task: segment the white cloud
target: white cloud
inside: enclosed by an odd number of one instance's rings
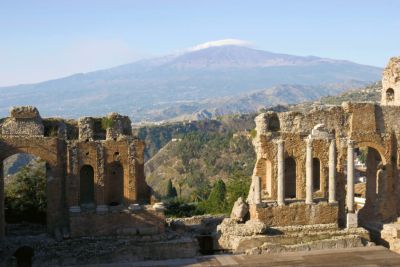
[[[193,47],[188,49],[188,51],[196,51],[212,47],[226,46],[230,45],[243,46],[247,47],[252,46],[252,43],[248,41],[244,40],[236,39],[224,39],[220,40],[212,41],[197,45]]]

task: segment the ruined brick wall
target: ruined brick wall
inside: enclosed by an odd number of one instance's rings
[[[270,112],[259,115],[255,120],[257,135],[252,141],[257,155],[257,159],[253,174],[262,178],[263,200],[275,200],[277,196],[277,140],[284,140],[284,150],[285,158],[293,158],[296,163],[296,199],[305,199],[305,176],[306,138],[309,136],[313,137],[312,147],[313,157],[318,159],[320,164],[320,189],[314,192],[314,198],[327,198],[328,184],[328,155],[330,140],[334,138],[336,145],[336,197],[338,201],[338,220],[343,222],[345,212],[347,149],[347,140],[354,140],[355,148],[368,147],[376,150],[385,169],[386,178],[384,195],[379,197],[375,205],[379,206],[374,219],[378,220],[389,221],[400,215],[397,203],[400,201],[400,191],[398,169],[400,165],[398,142],[400,126],[400,120],[398,119],[399,107],[393,106],[381,106],[369,103],[352,103],[346,102],[341,106],[318,108],[307,113],[293,112],[276,113]],[[313,136],[314,131],[319,132],[314,127],[324,127],[321,136]],[[259,210],[253,210],[252,217],[257,217]],[[271,123],[278,126],[271,129]]]
[[[108,213],[99,214],[94,212],[88,212],[77,215],[71,215],[69,219],[70,220],[71,236],[73,237],[96,236],[105,236],[109,235],[118,236],[153,235],[157,235],[163,233],[165,229],[165,217],[163,212],[158,212],[150,208],[143,207],[142,209],[132,213],[124,211],[116,211]]]
[[[65,148],[62,141],[56,138],[38,137],[17,137],[4,137],[0,138],[0,162],[1,162],[8,157],[17,153],[25,153],[33,155],[41,159],[46,162],[46,170],[47,182],[46,186],[47,198],[47,223],[49,231],[53,231],[55,227],[62,225],[65,206],[63,202],[65,198],[63,185],[65,180],[65,174],[63,158],[61,155],[65,154]],[[2,214],[0,227],[4,232],[4,191],[3,170],[1,168],[0,173],[1,196],[0,207]]]
[[[132,136],[129,117],[113,113],[108,115],[104,124],[102,118],[84,117],[77,121],[58,119],[42,119],[37,109],[33,107],[18,107],[11,109],[10,117],[4,120],[0,128],[0,167],[5,158],[17,153],[27,153],[38,157],[47,162],[47,224],[49,232],[53,232],[56,228],[69,227],[71,231],[80,231],[73,228],[81,223],[80,228],[91,227],[90,216],[84,212],[81,213],[80,172],[83,166],[89,166],[93,169],[94,205],[92,212],[98,212],[103,213],[108,211],[110,203],[109,195],[121,192],[121,203],[117,203],[124,209],[135,203],[150,203],[150,190],[145,181],[143,168],[144,162],[144,143]],[[119,214],[109,214],[100,219],[102,227],[101,233],[106,232],[120,218],[124,223],[131,224],[139,223],[139,219]],[[0,237],[4,236],[4,183],[1,170],[0,179]],[[116,167],[120,165],[122,180],[120,184],[122,188],[113,189]],[[160,223],[160,216],[146,216],[147,223]],[[69,220],[70,215],[74,215],[74,221]],[[108,233],[114,233],[111,229]]]
[[[390,59],[390,60],[387,66],[384,70],[382,81],[382,88],[383,86],[381,104],[384,106],[390,105],[391,106],[400,106],[400,57],[394,57]]]

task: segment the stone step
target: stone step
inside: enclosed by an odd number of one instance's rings
[[[329,231],[305,232],[291,233],[287,234],[273,235],[258,235],[246,237],[242,237],[236,242],[233,248],[236,252],[243,252],[249,249],[260,246],[265,243],[278,244],[281,246],[287,246],[306,243],[313,242],[335,238],[342,238],[358,236],[365,242],[369,242],[369,234],[365,229],[359,228],[354,229],[349,229]]]
[[[281,234],[286,233],[284,234],[301,232],[303,233],[312,232],[312,233],[324,231],[330,231],[339,230],[339,226],[335,223],[331,223],[333,224],[325,224],[305,225],[296,225],[292,226],[276,227],[271,227],[267,229],[267,234],[273,235],[274,234]]]
[[[366,244],[364,240],[360,236],[356,235],[348,235],[344,236],[340,236],[324,239],[290,245],[286,245],[278,243],[269,243],[267,242],[258,247],[251,248],[245,251],[246,254],[262,254],[277,253],[288,252],[309,251],[326,249],[330,249],[362,247],[366,245],[374,245],[372,244]]]

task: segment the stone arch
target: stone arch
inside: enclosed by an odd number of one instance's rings
[[[295,159],[292,157],[287,157],[285,160],[285,198],[296,198],[296,172],[297,174],[296,168],[296,164],[297,166]]]
[[[79,195],[79,203],[81,206],[84,205],[91,205],[95,203],[95,197],[94,193],[95,189],[94,184],[94,170],[92,166],[90,165],[83,165],[80,170],[80,180],[79,178],[80,183],[79,190],[80,194]]]
[[[372,141],[360,141],[354,140],[356,141],[355,146],[355,148],[367,147],[375,149],[379,154],[382,160],[382,164],[385,165],[389,162],[385,156],[385,149],[383,146]]]
[[[46,173],[48,168],[48,164],[40,158],[28,153],[16,153],[4,159],[3,162],[2,174],[4,178],[4,193],[5,205],[7,205],[7,187],[12,186],[13,182],[17,181],[18,174],[23,176],[18,177],[23,178],[23,182],[28,183],[28,187],[22,191],[22,197],[26,200],[30,201],[33,206],[26,208],[22,206],[16,210],[9,210],[5,209],[5,219],[7,224],[18,224],[22,221],[25,221],[29,223],[46,225],[46,210],[41,210],[44,208],[43,203],[47,204],[46,196],[41,195],[46,192]],[[10,204],[18,202],[18,198],[11,197],[11,201]],[[13,188],[17,190],[21,190],[17,187]],[[36,180],[29,179],[33,177]],[[27,166],[28,170],[24,170]],[[19,209],[23,209],[22,213]],[[24,198],[29,197],[29,200]]]
[[[356,189],[359,199],[364,199],[364,203],[358,204],[359,208],[358,216],[361,224],[368,222],[380,221],[382,218],[382,214],[379,203],[381,200],[385,190],[387,182],[386,162],[385,158],[378,149],[379,149],[379,145],[368,142],[361,142],[356,145],[357,149],[366,148],[367,153],[365,161],[365,173],[357,175],[359,177],[365,175],[365,182],[362,180],[356,181]],[[360,172],[356,165],[356,173]]]
[[[46,162],[46,188],[47,210],[46,219],[47,229],[49,233],[52,233],[55,227],[62,222],[63,211],[62,198],[63,198],[62,183],[62,178],[64,174],[64,168],[60,158],[62,146],[60,146],[57,138],[45,138],[37,137],[31,138],[9,137],[0,140],[0,238],[5,234],[4,229],[5,225],[4,216],[4,189],[3,166],[3,161],[7,158],[15,154],[22,153],[29,154],[39,158]]]
[[[108,165],[108,171],[109,175],[108,176],[106,188],[107,194],[107,204],[113,206],[119,205],[123,203],[124,197],[124,169],[121,163],[117,161],[114,161]]]
[[[395,98],[395,93],[393,89],[392,88],[388,88],[385,93],[386,102],[389,103],[390,103],[394,102]]]
[[[321,188],[321,164],[319,159],[317,158],[313,158],[313,191],[315,192],[320,190]]]

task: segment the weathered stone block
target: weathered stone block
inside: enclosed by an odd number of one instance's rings
[[[242,198],[240,197],[234,204],[230,217],[235,220],[242,221],[243,221],[245,217],[248,213],[249,209],[248,204],[244,202]]]
[[[346,218],[346,224],[347,228],[357,228],[358,226],[358,214],[356,213],[347,213]]]
[[[258,205],[250,205],[250,209],[251,219],[258,220],[264,223],[268,226],[280,226],[301,225],[322,224],[337,223],[338,217],[338,206],[334,204],[330,204],[326,202],[322,202],[312,205],[308,205],[303,202],[299,202],[293,203],[283,206],[268,205],[266,206]]]

